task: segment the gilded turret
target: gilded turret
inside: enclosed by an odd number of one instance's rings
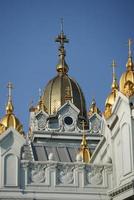
[[[127,69],[125,73],[123,73],[120,79],[120,90],[125,96],[129,97],[133,95],[134,95],[134,65],[132,57],[132,53],[131,49],[132,41],[130,38],[128,41],[128,60],[126,64],[126,67]]]
[[[118,85],[116,77],[115,70],[116,64],[114,60],[113,61],[112,63],[113,73],[112,72],[113,79],[111,87],[112,91],[111,92],[108,96],[105,103],[105,108],[104,115],[107,120],[111,115],[112,113],[112,107],[115,101],[118,91]]]
[[[22,125],[16,117],[13,112],[14,110],[13,104],[12,101],[12,87],[13,89],[12,83],[9,82],[7,88],[8,86],[8,99],[7,104],[5,109],[6,111],[6,115],[1,119],[0,124],[0,134],[1,134],[5,131],[10,127],[12,127],[18,131],[19,133],[23,135],[24,134]]]
[[[89,117],[95,113],[99,114],[100,116],[101,114],[101,113],[98,107],[97,107],[95,99],[93,99],[89,110],[88,115]]]
[[[85,123],[86,122],[82,121],[83,133],[81,144],[80,146],[80,150],[78,154],[76,155],[80,155],[82,159],[83,162],[88,163],[90,162],[91,156],[90,150],[89,150],[86,138],[85,131]]]

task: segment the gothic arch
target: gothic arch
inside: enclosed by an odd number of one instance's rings
[[[16,155],[12,154],[7,154],[4,159],[4,185],[7,186],[17,186],[18,184],[18,159]]]

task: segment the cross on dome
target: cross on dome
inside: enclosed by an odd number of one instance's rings
[[[61,46],[64,46],[64,43],[68,43],[69,42],[69,38],[68,40],[65,34],[64,36],[63,25],[63,18],[61,18],[61,33],[56,37],[55,41],[60,43]]]
[[[7,86],[8,90],[8,100],[11,101],[12,97],[12,93],[13,85],[10,81]]]
[[[128,39],[128,53],[130,58],[132,53],[131,51],[131,47],[133,42],[132,39]]]

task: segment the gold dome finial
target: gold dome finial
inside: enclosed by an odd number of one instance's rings
[[[133,43],[131,39],[129,39],[128,42],[128,60],[126,64],[127,70],[125,73],[123,73],[120,79],[120,92],[122,92],[125,96],[129,97],[133,95],[134,95],[134,64],[132,58],[132,52],[131,48],[132,44]]]
[[[6,114],[0,121],[0,134],[1,134],[5,131],[10,127],[12,127],[18,131],[21,135],[24,135],[23,128],[22,124],[20,122],[17,118],[14,113],[13,114],[14,108],[12,102],[12,92],[13,86],[11,82],[9,82],[7,87],[8,89],[8,99],[6,107]]]
[[[82,161],[86,163],[89,163],[91,158],[91,154],[89,149],[88,146],[85,133],[85,122],[83,119],[82,124],[82,126],[83,132],[81,145],[80,146],[80,150],[78,154],[79,155],[82,157]]]
[[[131,48],[132,43],[132,39],[128,39],[128,57],[132,57]]]
[[[115,62],[115,60],[113,60],[112,63],[112,70],[113,68],[112,75],[112,80],[113,78],[111,88],[112,90],[110,94],[108,96],[105,103],[105,108],[104,115],[107,120],[111,115],[112,113],[112,107],[115,101],[117,95],[118,89],[119,88],[118,85],[116,77],[115,68],[117,66]]]
[[[41,88],[39,88],[39,100],[38,104],[36,108],[37,108],[37,111],[41,111],[42,110],[46,112],[47,112],[47,110],[44,103],[44,99],[42,93]]]
[[[128,39],[128,60],[126,64],[127,70],[129,71],[133,70],[134,64],[133,65],[132,54],[131,48],[133,41],[132,43],[132,39]]]
[[[96,102],[94,98],[93,99],[88,113],[89,118],[92,114],[97,113],[100,115],[101,115],[101,113],[96,104]]]
[[[117,66],[115,60],[113,58],[112,64],[112,68],[113,70],[112,75],[113,79],[111,88],[112,88],[113,91],[117,89],[118,89],[118,85],[116,77],[115,68]]]
[[[63,27],[63,17],[61,20],[61,30],[60,34],[56,37],[55,41],[59,43],[60,43],[59,52],[59,62],[56,67],[57,68],[57,72],[62,73],[60,74],[65,74],[67,73],[69,69],[67,64],[66,63],[65,59],[66,53],[64,47],[64,43],[68,43],[69,41],[66,36],[65,34],[64,36]]]
[[[13,113],[14,109],[12,102],[12,92],[13,86],[11,82],[9,82],[7,86],[8,90],[8,99],[6,107],[6,113],[9,114]]]

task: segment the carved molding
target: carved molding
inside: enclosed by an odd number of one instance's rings
[[[103,183],[103,174],[102,176],[103,167],[102,166],[98,166],[94,165],[95,166],[90,166],[87,170],[87,180],[88,184],[99,185]]]
[[[56,177],[57,183],[61,183],[66,185],[67,184],[72,184],[74,181],[74,176],[73,169],[74,171],[74,166],[70,165],[58,165],[57,170]]]
[[[30,182],[37,183],[41,183],[45,182],[46,178],[45,172],[46,166],[47,165],[36,163],[38,164],[34,163],[31,163],[29,168],[30,172],[29,174],[30,178],[29,176],[30,180]]]

